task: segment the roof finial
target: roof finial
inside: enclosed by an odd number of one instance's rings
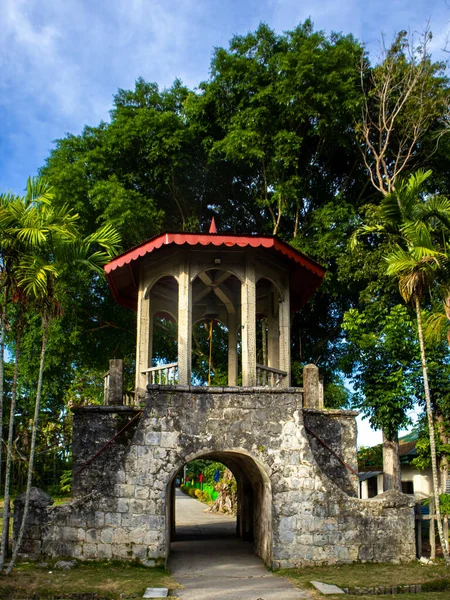
[[[216,234],[217,232],[217,228],[215,222],[214,215],[211,220],[210,228],[209,229],[209,233],[212,234]]]

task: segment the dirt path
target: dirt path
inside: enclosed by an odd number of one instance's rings
[[[269,572],[259,558],[253,553],[252,544],[241,542],[234,533],[236,519],[222,515],[213,515],[204,512],[204,505],[176,490],[176,512],[177,534],[182,540],[172,543],[169,567],[175,580],[184,586],[176,592],[181,600],[247,600],[309,600],[313,597],[308,591],[295,589],[286,578],[278,577]]]

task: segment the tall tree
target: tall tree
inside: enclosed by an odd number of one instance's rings
[[[12,303],[18,304],[16,320],[14,368],[11,396],[5,472],[3,523],[7,523],[10,501],[10,484],[12,449],[14,433],[14,424],[16,405],[21,337],[23,333],[23,315],[26,297],[19,283],[16,271],[16,267],[24,249],[24,243],[19,234],[18,224],[25,213],[36,203],[44,205],[50,202],[53,196],[48,185],[42,180],[29,178],[27,182],[27,192],[24,198],[8,194],[0,194],[0,298],[2,302],[1,311],[2,345],[0,359],[1,390],[0,451],[1,456],[3,441],[3,383],[4,372],[3,363],[4,359],[3,344],[5,332],[8,306]],[[7,530],[3,527],[0,560],[0,571],[2,570],[6,554]]]
[[[428,196],[425,202],[422,198],[425,185],[431,174],[431,171],[419,171],[407,179],[400,178],[396,183],[395,189],[384,197],[379,207],[373,211],[371,223],[363,225],[357,229],[352,238],[352,246],[354,250],[358,246],[359,237],[364,236],[370,241],[384,239],[384,253],[389,255],[392,251],[392,244],[403,243],[411,236],[416,240],[418,235],[423,235],[425,245],[431,248],[432,241],[430,231],[432,231],[436,239],[446,239],[444,231],[447,226],[450,204],[445,197],[435,196]],[[383,449],[386,457],[390,457],[386,462],[385,468],[387,472],[387,463],[398,464],[398,459],[391,455],[396,451],[396,436],[392,437],[392,432],[387,434],[385,430]],[[386,484],[393,476],[392,472],[387,479]],[[366,401],[370,404],[370,398]]]
[[[210,80],[201,84],[202,94],[188,97],[187,113],[201,133],[203,146],[207,149],[210,168],[224,169],[233,185],[220,192],[220,200],[214,207],[222,221],[228,226],[275,233],[291,238],[301,233],[301,222],[328,198],[359,189],[358,170],[361,165],[357,143],[350,134],[361,100],[361,92],[358,86],[358,65],[363,47],[352,37],[314,31],[310,20],[291,31],[279,36],[265,24],[261,24],[256,31],[245,36],[236,36],[231,40],[229,49],[216,49],[212,62]]]
[[[450,564],[450,558],[447,544],[449,540],[445,540],[443,530],[440,512],[439,493],[439,481],[436,454],[435,431],[429,383],[421,314],[421,303],[424,296],[429,290],[436,277],[436,272],[440,267],[442,255],[435,247],[427,231],[420,224],[406,223],[404,228],[406,248],[400,246],[387,257],[387,273],[398,278],[400,293],[405,300],[413,303],[416,312],[423,376],[423,380],[429,433],[434,495],[436,499],[435,506],[439,536],[443,553],[447,564]]]
[[[429,136],[431,130],[443,129],[447,121],[449,101],[448,81],[445,75],[445,64],[441,62],[432,62],[428,47],[432,37],[430,31],[426,30],[417,42],[413,39],[409,39],[406,31],[400,31],[390,46],[384,46],[380,63],[371,69],[364,59],[361,64],[361,79],[364,96],[363,108],[358,130],[362,143],[364,159],[373,186],[384,195],[394,192],[397,178],[414,169],[421,160],[420,145],[425,137]]]
[[[33,306],[41,312],[42,322],[42,333],[41,354],[31,441],[24,515],[11,562],[7,570],[7,575],[12,569],[20,547],[27,515],[34,464],[35,448],[38,425],[44,367],[45,354],[48,337],[48,328],[50,320],[59,314],[58,290],[59,278],[70,263],[77,262],[102,274],[101,266],[111,258],[119,242],[118,235],[109,224],[89,236],[82,238],[76,226],[77,216],[66,206],[54,206],[51,196],[48,192],[46,197],[27,197],[15,203],[13,209],[14,218],[10,223],[9,231],[20,244],[12,270],[18,287]],[[47,190],[46,183],[38,180],[32,183],[37,187],[42,184]]]
[[[351,377],[355,389],[353,403],[369,421],[372,428],[383,430],[383,442],[384,490],[393,489],[401,490],[401,474],[398,453],[398,430],[405,427],[410,423],[408,412],[421,398],[416,393],[418,381],[419,356],[411,319],[405,307],[399,305],[389,308],[375,301],[363,310],[352,309],[345,314],[343,326],[346,333],[346,350],[342,365]]]

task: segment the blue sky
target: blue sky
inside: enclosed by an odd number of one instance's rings
[[[0,20],[2,27],[0,44],[0,190],[22,193],[28,175],[34,175],[52,147],[52,140],[63,137],[66,132],[79,133],[85,124],[95,125],[108,118],[113,94],[120,88],[131,89],[139,75],[164,87],[170,85],[177,76],[192,88],[207,77],[212,50],[216,46],[226,46],[232,35],[253,31],[262,20],[279,32],[290,29],[310,16],[318,29],[351,33],[364,42],[375,57],[378,51],[381,32],[391,41],[395,31],[403,28],[413,32],[422,31],[428,20],[434,33],[433,54],[438,57],[449,29],[450,11],[444,0],[393,0],[383,2],[372,0],[246,0],[130,0],[0,0]]]
[[[434,36],[432,48],[434,58],[441,58],[450,24],[450,9],[443,0],[324,0],[320,2],[307,0],[0,0],[0,21],[2,25],[0,46],[0,191],[22,193],[28,176],[36,174],[52,147],[52,141],[69,133],[79,134],[85,124],[96,125],[102,120],[108,120],[113,96],[118,88],[131,89],[138,77],[157,82],[162,87],[170,85],[176,77],[192,88],[207,78],[213,47],[227,46],[232,35],[253,31],[262,20],[278,32],[291,29],[310,16],[318,30],[349,32],[364,42],[374,58],[378,55],[381,32],[389,42],[397,30],[406,29],[412,33],[423,31],[429,21]]]

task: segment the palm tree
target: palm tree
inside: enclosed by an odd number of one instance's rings
[[[439,490],[434,423],[429,383],[421,314],[421,302],[423,297],[428,291],[435,280],[437,273],[441,266],[442,258],[446,256],[434,249],[430,234],[420,226],[414,231],[412,223],[406,223],[403,229],[407,246],[406,250],[399,246],[386,257],[387,263],[387,273],[398,278],[400,292],[405,301],[413,303],[416,314],[418,329],[427,417],[429,430],[431,460],[432,468],[433,489],[436,500],[435,505],[440,542],[446,562],[450,564],[450,558],[447,545],[448,541],[444,539],[444,535],[440,513]]]
[[[380,237],[387,241],[403,239],[402,227],[409,222],[422,222],[424,217],[424,206],[420,199],[420,195],[423,184],[431,176],[431,171],[419,171],[405,180],[399,179],[394,190],[383,198],[379,207],[376,222],[370,225],[364,224],[356,230],[351,239],[350,243],[351,249],[355,250],[363,236]],[[384,490],[392,489],[401,490],[400,462],[398,452],[398,433],[383,431],[383,461],[384,479],[383,486]]]
[[[362,234],[390,234],[396,238],[397,244],[387,256],[387,274],[398,278],[400,292],[404,300],[413,302],[417,320],[426,406],[429,429],[434,492],[436,499],[436,509],[440,541],[447,564],[450,560],[440,517],[439,496],[439,489],[434,426],[424,341],[421,307],[423,297],[434,286],[444,291],[443,298],[444,309],[447,314],[449,298],[449,253],[448,239],[450,232],[450,200],[441,196],[433,196],[423,199],[421,191],[424,183],[431,175],[431,171],[419,171],[405,180],[400,180],[393,191],[382,199],[379,213],[380,221],[374,225],[360,227],[351,239],[354,248]]]
[[[413,303],[417,320],[427,417],[429,429],[434,494],[436,498],[436,511],[440,541],[446,561],[450,561],[447,545],[443,532],[439,504],[439,483],[437,465],[434,423],[429,384],[421,312],[422,299],[432,286],[447,290],[443,302],[448,301],[448,244],[447,239],[450,232],[450,202],[446,197],[433,196],[423,200],[420,193],[423,182],[430,176],[431,171],[411,175],[408,181],[401,181],[395,191],[385,197],[381,203],[380,212],[382,219],[378,231],[386,230],[397,234],[399,243],[395,247],[386,257],[387,263],[387,274],[398,278],[400,292],[405,301]]]
[[[38,426],[46,348],[48,339],[50,322],[61,314],[61,307],[59,303],[60,282],[64,271],[69,264],[77,263],[102,275],[102,266],[114,255],[119,243],[119,236],[111,226],[106,225],[90,236],[82,238],[77,227],[78,216],[71,211],[67,205],[58,207],[52,201],[52,197],[43,199],[33,195],[30,202],[28,197],[16,208],[15,217],[14,237],[20,244],[20,252],[12,270],[18,287],[32,306],[40,312],[42,323],[42,335],[40,361],[28,470],[24,512],[12,559],[5,573],[10,574],[16,560],[21,544],[28,512],[29,500],[34,464],[35,449]],[[6,552],[2,552],[2,568]]]
[[[18,305],[18,312],[15,325],[16,335],[15,344],[14,368],[11,394],[10,415],[5,468],[3,523],[7,523],[10,500],[10,482],[12,449],[14,433],[14,420],[16,403],[20,347],[26,298],[18,283],[15,271],[15,267],[24,249],[23,245],[18,234],[22,217],[33,203],[49,203],[53,197],[49,186],[42,179],[27,179],[27,192],[24,198],[8,194],[0,194],[0,288],[1,308],[0,381],[0,425],[3,421],[4,356],[4,344],[7,315],[7,306],[11,301]],[[5,558],[8,533],[7,528],[3,527],[1,544],[0,563],[0,573],[3,568]],[[0,427],[0,462],[2,446],[2,427]]]
[[[448,323],[445,316],[450,314],[450,300],[449,285],[450,279],[448,253],[448,238],[450,231],[450,200],[441,196],[432,196],[422,201],[422,191],[424,183],[431,175],[431,171],[423,171],[419,170],[407,179],[399,179],[394,190],[383,198],[379,210],[379,221],[372,225],[364,225],[357,229],[351,240],[352,249],[356,248],[362,236],[375,235],[387,236],[401,242],[409,248],[415,248],[416,258],[422,261],[421,268],[422,276],[425,277],[425,267],[429,269],[428,277],[433,269],[433,283],[438,283],[442,294],[444,307],[444,317],[430,317],[428,327],[429,331],[436,324]],[[392,261],[397,255],[399,268],[402,261],[408,262],[413,256],[402,255],[402,247],[397,246],[392,255]],[[424,294],[431,281],[422,280]],[[438,253],[435,249],[435,244],[441,249]],[[404,281],[406,288],[408,284]]]

